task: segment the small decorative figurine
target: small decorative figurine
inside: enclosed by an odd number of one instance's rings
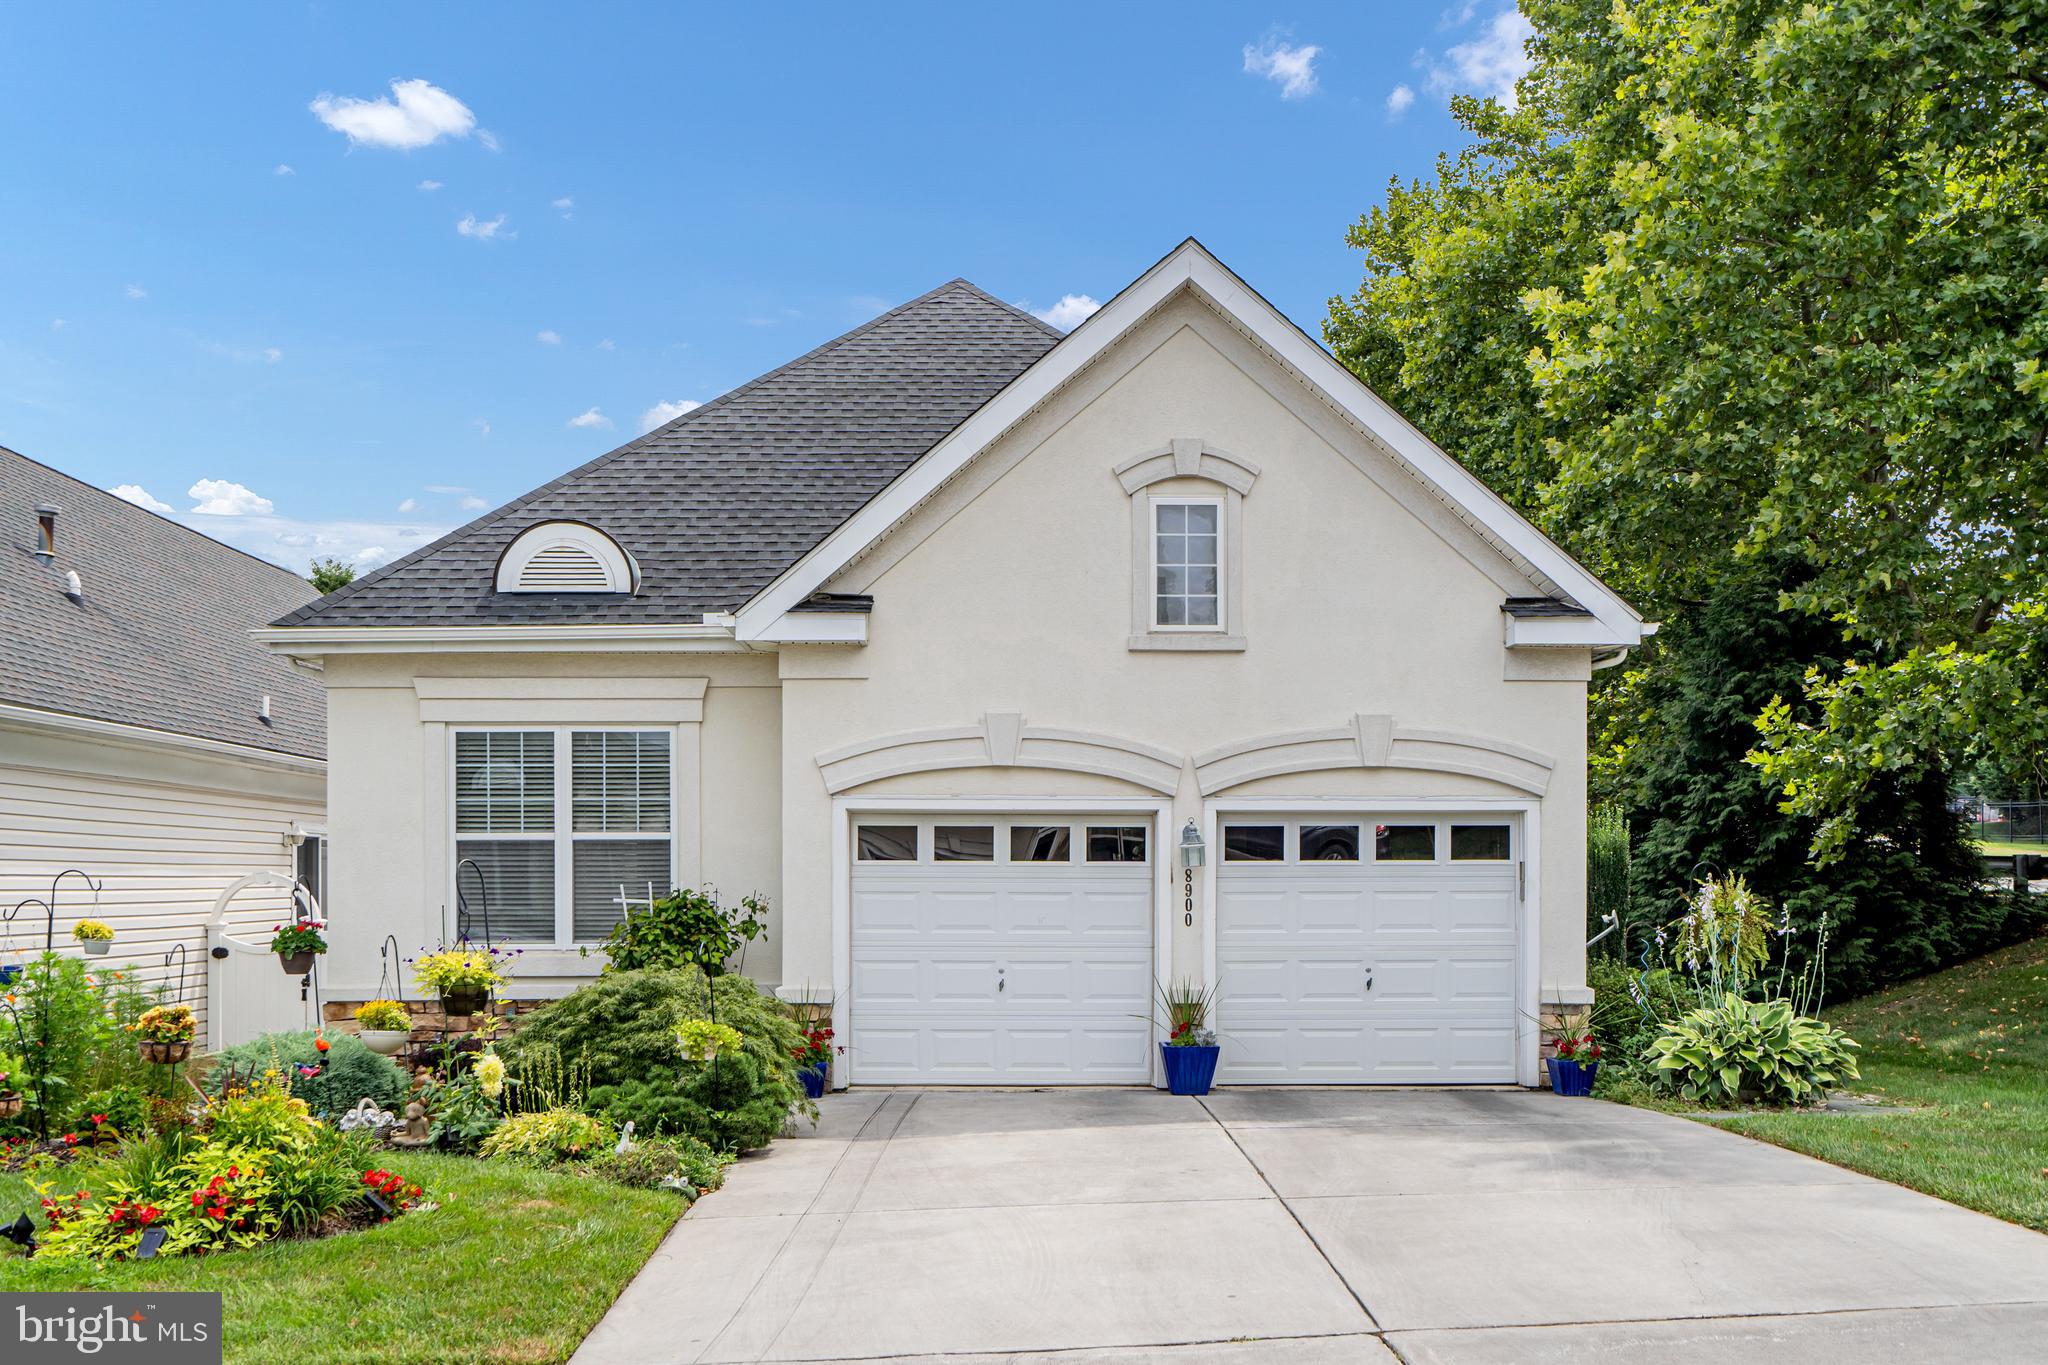
[[[342,1116],[338,1125],[341,1131],[367,1129],[376,1133],[380,1133],[396,1124],[398,1118],[390,1111],[381,1109],[372,1098],[363,1097],[354,1108]]]
[[[426,1146],[430,1140],[430,1124],[421,1101],[415,1100],[408,1103],[403,1126],[403,1132],[393,1136],[390,1140],[394,1145],[408,1147]]]

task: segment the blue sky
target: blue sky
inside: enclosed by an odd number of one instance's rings
[[[1315,335],[1330,295],[1354,288],[1359,267],[1342,234],[1393,177],[1417,175],[1459,138],[1445,110],[1451,92],[1507,93],[1520,64],[1521,18],[1508,3],[1294,5],[1097,3],[1081,5],[476,6],[15,4],[0,12],[9,75],[0,128],[0,444],[155,505],[216,536],[299,569],[313,553],[380,563],[638,434],[665,411],[705,400],[957,274],[1069,326],[1191,233]]]

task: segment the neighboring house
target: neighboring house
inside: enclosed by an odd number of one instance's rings
[[[222,891],[253,870],[317,879],[324,810],[325,701],[317,680],[250,639],[249,631],[318,596],[304,579],[11,451],[0,449],[0,771],[0,910],[51,898],[53,879],[74,868],[56,887],[55,946],[78,955],[70,930],[81,918],[99,917],[117,932],[105,962],[176,989],[182,965],[186,1003],[207,1014],[208,920]],[[232,903],[232,923],[261,940],[290,902],[283,886],[252,888]],[[0,929],[0,963],[17,965],[44,947],[46,916],[29,904]],[[271,968],[278,992],[292,985]],[[181,943],[184,959],[164,960]]]
[[[384,934],[408,945],[455,935],[459,884],[474,934],[486,885],[493,937],[525,947],[515,996],[559,995],[602,964],[584,953],[649,886],[714,884],[725,900],[761,891],[776,914],[744,965],[788,998],[832,1003],[844,1054],[836,1083],[1142,1083],[1154,1078],[1153,982],[1188,976],[1216,983],[1226,1082],[1536,1082],[1540,1012],[1583,1009],[1586,686],[1649,630],[1635,612],[1437,448],[1194,241],[1189,240],[1066,337],[961,280],[944,285],[279,621],[270,645],[321,666],[329,700],[336,1000],[371,990]]]

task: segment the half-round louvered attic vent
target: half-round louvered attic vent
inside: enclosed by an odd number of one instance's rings
[[[527,529],[509,546],[499,562],[495,589],[501,593],[631,593],[637,588],[637,569],[631,557],[609,536],[587,524],[575,522],[546,522]]]

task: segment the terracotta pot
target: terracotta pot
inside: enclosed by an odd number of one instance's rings
[[[410,1030],[365,1029],[359,1030],[358,1037],[370,1050],[381,1055],[392,1056],[402,1050],[410,1038]]]
[[[24,1106],[24,1096],[19,1092],[8,1092],[0,1095],[0,1119],[12,1118],[20,1114]]]
[[[80,943],[84,953],[89,956],[104,956],[108,954],[112,945],[112,940],[104,939],[81,939]]]
[[[141,1059],[147,1062],[166,1065],[182,1063],[189,1057],[192,1046],[191,1041],[168,1041],[144,1039],[139,1042],[138,1049]]]
[[[286,975],[303,976],[312,969],[317,954],[310,950],[288,954],[282,953],[276,954]]]

